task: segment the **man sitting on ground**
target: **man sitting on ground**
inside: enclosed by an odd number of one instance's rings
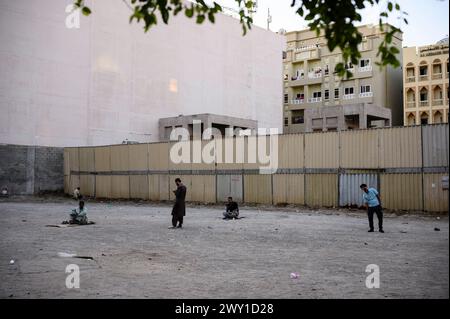
[[[226,206],[226,212],[223,213],[224,217],[224,219],[233,219],[237,218],[239,214],[239,210],[238,205],[235,201],[232,200],[232,197],[228,197],[228,202]]]
[[[80,200],[79,203],[79,208],[77,209],[73,209],[71,215],[70,213],[71,220],[70,218],[69,224],[75,224],[84,225],[88,224],[87,211],[84,201]]]

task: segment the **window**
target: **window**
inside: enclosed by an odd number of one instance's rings
[[[288,79],[288,74],[284,74],[284,80],[287,81]]]
[[[335,99],[339,99],[339,88],[335,88],[334,93],[334,97]]]
[[[304,122],[304,110],[297,110],[292,112],[292,124],[303,124]]]
[[[325,100],[329,100],[329,90],[328,89],[324,91],[324,98]]]
[[[360,88],[360,93],[366,93],[371,92],[371,86],[369,85],[362,85]]]
[[[288,126],[289,122],[288,118],[284,118],[284,125],[287,126]]]
[[[427,66],[420,66],[419,71],[420,71],[420,75],[422,76],[426,76],[427,74]]]
[[[329,75],[329,68],[327,64],[325,67],[324,73],[325,75]]]
[[[428,92],[420,92],[420,101],[426,101],[428,100],[427,93]]]
[[[282,55],[283,59],[286,59],[287,58],[287,54],[286,51],[283,51]]]
[[[284,94],[284,104],[287,104],[288,102],[288,98],[289,100],[288,94]]]
[[[344,93],[346,95],[354,94],[354,88],[352,87],[346,87]]]
[[[296,95],[296,99],[299,100],[303,100],[304,98],[304,93],[299,93],[297,94]]]
[[[321,96],[321,91],[315,91],[317,92],[313,92],[313,98],[320,98]]]
[[[361,59],[360,61],[360,65],[361,69],[363,67],[370,66],[370,59]]]

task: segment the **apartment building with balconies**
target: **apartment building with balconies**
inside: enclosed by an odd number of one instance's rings
[[[361,58],[356,66],[349,62],[344,66],[354,74],[351,78],[342,78],[334,72],[336,63],[344,62],[341,51],[336,49],[331,52],[328,48],[324,36],[317,36],[315,32],[308,30],[290,32],[286,33],[286,52],[283,57],[284,97],[283,103],[284,125],[284,132],[289,133],[338,130],[364,128],[378,126],[403,125],[402,100],[402,70],[389,67],[381,68],[374,63],[379,60],[377,56],[378,47],[384,38],[384,33],[390,26],[385,24],[382,32],[378,25],[366,25],[357,28],[364,38],[360,46]],[[402,34],[396,34],[393,38],[393,44],[402,52]],[[399,54],[398,59],[402,59],[403,55]]]
[[[420,125],[440,123],[448,123],[449,99],[449,46],[448,37],[433,45],[418,47],[403,48],[403,60],[404,66],[403,70],[404,90],[403,98],[404,100],[404,125]]]

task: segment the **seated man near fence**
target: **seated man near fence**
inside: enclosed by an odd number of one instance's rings
[[[71,224],[75,224],[84,225],[88,224],[87,211],[84,201],[80,200],[79,203],[79,208],[75,209],[73,209],[70,215],[71,218],[68,223]]]
[[[79,200],[83,199],[82,198],[81,192],[80,191],[80,187],[78,187],[74,190],[73,195],[74,199]]]
[[[238,205],[235,201],[232,200],[232,197],[228,197],[228,202],[226,206],[226,212],[223,213],[224,217],[224,219],[232,219],[237,218],[239,214],[239,210]]]

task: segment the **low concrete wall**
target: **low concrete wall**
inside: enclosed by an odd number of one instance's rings
[[[9,193],[13,195],[31,195],[49,192],[62,192],[64,188],[63,155],[63,148],[49,147],[32,146],[10,145],[0,144],[0,188],[8,187]]]

